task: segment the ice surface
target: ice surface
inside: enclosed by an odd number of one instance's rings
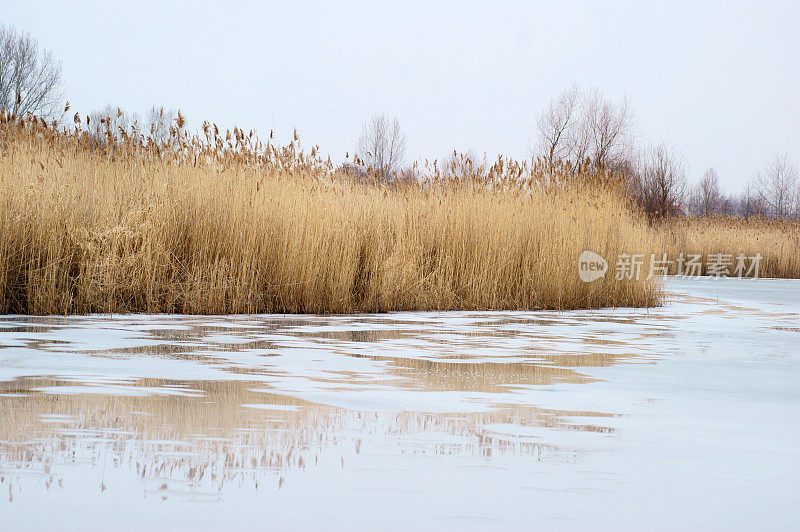
[[[613,309],[567,312],[443,312],[348,316],[171,316],[1,317],[0,326],[0,512],[3,526],[15,529],[157,528],[400,529],[558,529],[793,528],[800,518],[800,282],[788,280],[666,280],[670,301],[658,309]]]

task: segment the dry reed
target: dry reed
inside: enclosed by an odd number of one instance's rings
[[[279,149],[237,128],[223,136],[215,125],[204,124],[204,136],[187,136],[177,123],[167,141],[157,143],[134,132],[85,131],[77,114],[73,130],[39,120],[2,117],[0,141],[0,313],[49,314],[104,312],[200,313],[336,313],[434,309],[562,309],[657,305],[660,289],[656,281],[615,280],[612,275],[588,285],[578,280],[576,259],[582,250],[591,249],[612,260],[627,247],[650,248],[653,238],[643,219],[628,209],[608,181],[564,179],[543,182],[541,172],[501,160],[481,176],[457,175],[421,184],[387,186],[346,179],[318,157],[316,147],[306,156],[295,143]]]
[[[795,220],[778,221],[757,217],[746,219],[730,216],[715,216],[694,218],[675,218],[664,221],[655,227],[660,252],[665,252],[673,259],[682,254],[686,257],[691,254],[700,256],[704,274],[708,273],[707,267],[713,254],[725,254],[734,265],[739,255],[747,257],[761,256],[758,277],[793,278],[800,278],[800,222]],[[676,273],[677,266],[673,264],[670,269],[671,274]]]
[[[112,118],[86,129],[77,113],[72,130],[31,117],[14,119],[0,112],[0,313],[53,314],[104,312],[225,313],[339,313],[402,310],[563,309],[658,305],[661,289],[657,279],[642,278],[617,280],[612,273],[590,284],[579,281],[576,259],[585,248],[605,256],[612,270],[619,254],[700,254],[705,265],[711,253],[763,255],[760,276],[800,277],[800,233],[797,222],[774,222],[758,219],[673,219],[653,226],[626,201],[615,176],[587,169],[574,174],[500,159],[488,169],[456,156],[441,172],[435,164],[410,181],[390,183],[351,178],[320,158],[316,146],[307,156],[295,141],[279,148],[239,129],[222,133],[216,125],[205,123],[201,136],[186,135],[181,114],[166,138],[156,141],[135,131],[111,131]]]

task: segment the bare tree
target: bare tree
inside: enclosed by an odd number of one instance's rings
[[[605,99],[598,89],[594,89],[584,96],[578,87],[574,85],[561,94],[558,99],[551,100],[549,106],[537,119],[540,156],[551,165],[557,161],[570,161],[573,170],[587,159],[600,166],[612,167],[622,165],[631,157],[632,147],[632,114],[626,98],[617,104]]]
[[[684,196],[686,183],[684,165],[680,157],[665,145],[660,145],[646,151],[641,155],[637,166],[633,189],[634,196],[645,212],[654,217],[663,217],[681,212],[681,205]]]
[[[573,85],[562,93],[557,99],[551,99],[548,109],[539,115],[537,119],[537,127],[539,134],[540,149],[549,166],[560,160],[567,160],[572,157],[579,119],[578,110],[581,95],[578,85]]]
[[[762,171],[757,174],[754,180],[754,186],[769,215],[778,219],[783,219],[795,216],[800,208],[800,183],[797,169],[790,160],[787,154],[776,156]]]
[[[719,178],[714,169],[710,168],[705,173],[702,179],[694,188],[692,192],[690,201],[693,212],[700,216],[707,216],[716,213],[720,213],[724,201],[719,184]]]
[[[738,206],[738,198],[734,195],[722,195],[718,203],[716,212],[722,215],[733,216],[737,214]]]
[[[739,196],[737,214],[745,218],[746,219],[755,216],[762,216],[766,215],[764,207],[759,194],[755,189],[754,184],[751,182],[747,184],[745,191]]]
[[[15,28],[0,25],[0,109],[9,111],[17,117],[29,113],[48,117],[60,104],[61,96],[62,72],[61,65],[48,50],[40,50],[38,42],[27,33],[18,32]]]
[[[618,106],[605,99],[597,89],[593,89],[586,100],[584,126],[587,131],[587,136],[590,142],[591,158],[596,165],[610,166],[621,160],[631,146],[631,138],[630,131],[632,124],[632,116],[627,99],[623,99]]]
[[[356,153],[359,161],[374,170],[384,174],[391,174],[398,171],[403,162],[405,156],[406,136],[402,131],[398,120],[395,116],[391,122],[382,114],[375,114],[362,127],[362,132],[359,138]]]

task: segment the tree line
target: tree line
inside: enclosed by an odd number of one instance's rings
[[[581,162],[613,170],[624,178],[631,196],[647,214],[658,217],[687,212],[699,216],[719,215],[764,216],[779,219],[800,219],[800,179],[797,168],[786,154],[778,154],[751,178],[744,192],[738,195],[726,194],[722,189],[717,171],[710,167],[695,185],[689,183],[684,161],[674,149],[665,144],[641,147],[635,143],[631,111],[627,99],[615,103],[607,99],[596,89],[584,94],[577,85],[573,85],[551,100],[547,108],[538,115],[536,122],[539,142],[534,155],[551,166],[558,164],[577,165]]]

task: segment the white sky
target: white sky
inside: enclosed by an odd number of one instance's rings
[[[635,112],[640,143],[667,142],[685,156],[691,179],[697,179],[710,165],[716,168],[727,191],[739,192],[753,173],[778,152],[786,152],[800,165],[800,2],[557,2],[535,3],[443,2],[342,3],[337,7],[300,2],[261,3],[244,1],[166,2],[50,2],[0,0],[0,21],[29,32],[63,61],[66,96],[83,115],[108,103],[143,113],[154,103],[182,109],[194,126],[205,120],[266,132],[274,126],[279,140],[287,141],[296,126],[306,146],[317,144],[337,162],[355,145],[363,121],[376,111],[398,116],[408,137],[408,158],[440,157],[454,148],[523,158],[535,144],[534,116],[561,90],[574,82],[587,89],[597,87],[612,100],[627,95]]]

